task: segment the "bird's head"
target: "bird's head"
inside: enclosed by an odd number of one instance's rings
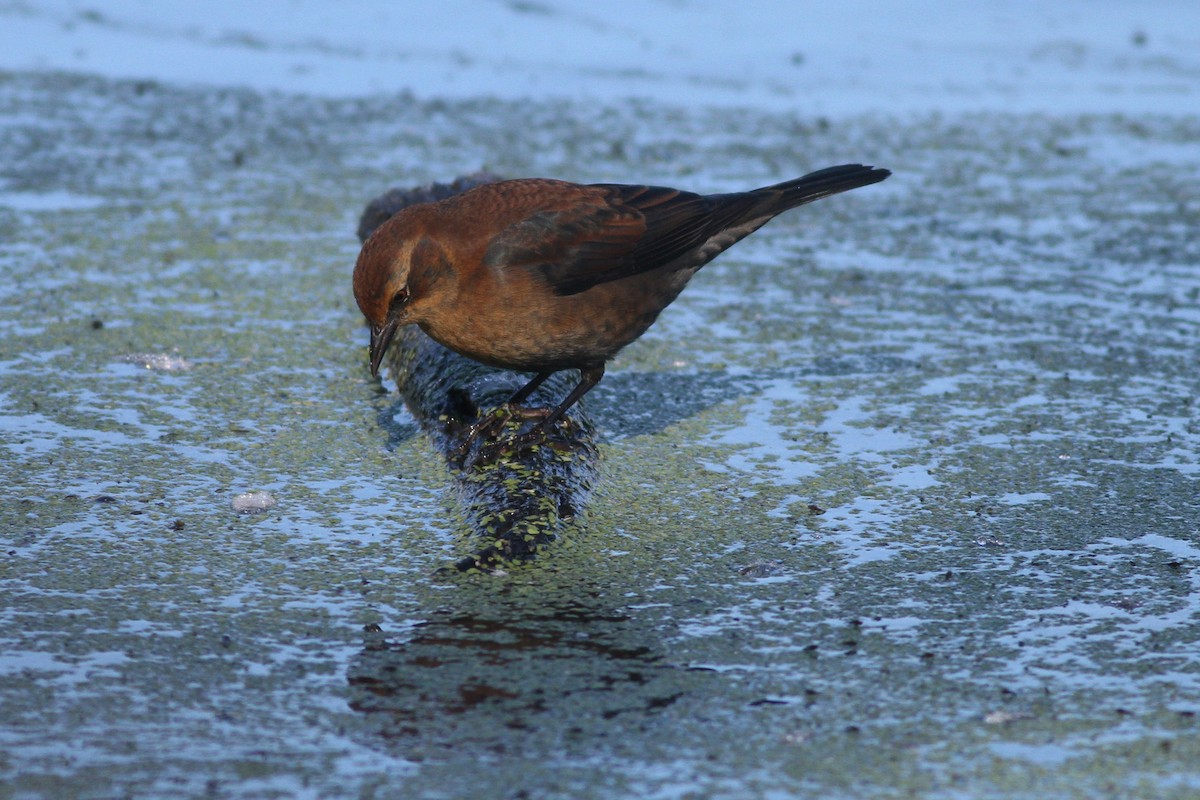
[[[372,375],[376,375],[389,345],[400,328],[407,324],[423,322],[430,312],[434,313],[440,298],[453,282],[454,268],[445,251],[431,232],[426,209],[418,206],[400,212],[379,227],[365,242],[356,263],[353,281],[355,298],[371,329],[369,356]]]
[[[409,302],[410,298],[409,279],[412,263],[412,242],[405,240],[403,226],[394,225],[398,221],[394,216],[367,239],[358,257],[354,271],[353,284],[355,299],[370,326],[369,362],[372,375],[376,375],[384,355],[397,331],[409,321]]]

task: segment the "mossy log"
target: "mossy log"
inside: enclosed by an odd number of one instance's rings
[[[490,434],[470,437],[470,425],[489,415],[504,415],[504,402],[532,376],[487,367],[443,347],[414,326],[408,326],[393,342],[385,361],[406,405],[441,453],[454,479],[468,530],[478,549],[455,563],[459,570],[492,570],[502,563],[528,560],[582,514],[599,471],[594,425],[581,404],[575,405],[555,428],[518,447],[507,443],[525,425],[515,416]],[[358,235],[363,242],[382,222],[409,205],[437,200],[480,184],[500,179],[488,173],[477,173],[446,183],[408,189],[394,189],[369,202],[360,220]],[[575,371],[555,374],[525,403],[531,407],[552,407],[567,394],[577,379]]]

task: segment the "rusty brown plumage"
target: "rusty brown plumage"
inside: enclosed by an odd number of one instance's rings
[[[582,185],[547,179],[522,179],[485,184],[446,199],[405,208],[380,226],[362,247],[354,272],[354,294],[371,327],[370,366],[374,375],[395,332],[403,325],[416,324],[444,346],[488,365],[534,373],[532,380],[509,401],[520,404],[554,371],[580,369],[581,383],[539,424],[547,427],[603,377],[605,363],[643,333],[705,263],[785,210],[826,196],[882,181],[890,171],[854,164],[831,167],[781,184],[741,193],[702,195],[661,187],[608,184]]]

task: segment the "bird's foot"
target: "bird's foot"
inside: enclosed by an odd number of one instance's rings
[[[468,468],[482,461],[492,461],[504,453],[517,453],[544,440],[545,436],[543,422],[552,414],[552,409],[540,408],[529,408],[504,404],[479,419],[467,429],[462,441],[453,453],[453,459]],[[533,420],[539,421],[528,430],[504,438],[500,435],[514,418],[522,421]],[[476,453],[468,460],[468,455],[479,440]]]
[[[452,454],[454,460],[460,462],[464,460],[477,440],[483,437],[484,443],[493,438],[504,428],[512,417],[512,411],[506,406],[501,406],[482,416],[467,428],[459,444]]]

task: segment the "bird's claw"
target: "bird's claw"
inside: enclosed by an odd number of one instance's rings
[[[553,410],[542,408],[527,408],[505,404],[484,415],[468,428],[461,442],[453,453],[453,459],[467,468],[481,462],[491,461],[504,452],[518,453],[545,440],[546,434],[543,424]],[[527,431],[515,433],[507,437],[500,437],[501,433],[513,418],[539,421]],[[474,456],[468,460],[468,456],[479,437],[483,437]]]

